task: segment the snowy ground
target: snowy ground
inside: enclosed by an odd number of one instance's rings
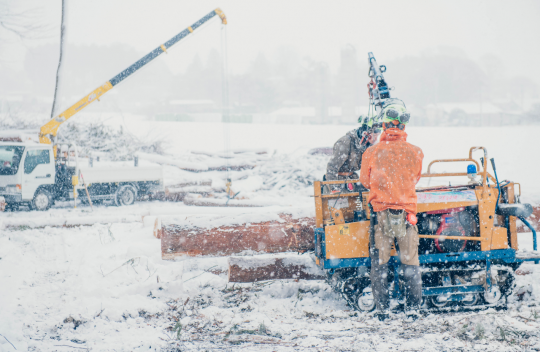
[[[63,203],[46,212],[0,213],[0,222],[19,221],[20,226],[0,229],[0,351],[155,351],[204,350],[247,351],[358,351],[371,350],[443,351],[464,350],[507,351],[540,350],[540,266],[526,263],[517,279],[516,294],[510,298],[510,309],[505,311],[492,310],[470,313],[432,314],[412,323],[397,315],[390,323],[380,323],[370,315],[354,312],[322,281],[282,281],[234,285],[227,283],[227,258],[189,258],[175,262],[161,261],[160,241],[153,237],[151,226],[144,227],[140,215],[186,215],[217,214],[227,216],[248,212],[309,211],[313,204],[311,182],[324,174],[326,157],[305,155],[313,147],[330,146],[352,126],[252,125],[231,125],[230,136],[232,148],[267,148],[275,151],[252,170],[232,172],[233,184],[247,198],[272,202],[272,207],[246,209],[187,207],[180,203],[143,202],[124,208],[97,206],[93,213],[86,205],[73,209],[71,204]],[[485,145],[496,160],[500,178],[507,178],[522,183],[524,201],[539,202],[540,188],[534,181],[538,167],[531,158],[539,128],[529,126],[484,129],[446,128],[411,128],[409,141],[423,148],[427,161],[437,158],[465,157],[471,145]],[[222,124],[171,123],[139,121],[130,131],[142,139],[153,133],[163,139],[169,156],[192,162],[209,160],[186,152],[190,150],[220,151],[224,148]],[[166,167],[168,180],[212,179],[215,186],[224,181],[223,172],[194,173]],[[90,226],[32,228],[31,224],[79,218],[106,219]],[[532,249],[531,234],[520,234],[520,249]],[[122,218],[124,222],[106,223],[110,218]],[[451,170],[446,165],[437,170]]]
[[[290,351],[299,350],[319,351],[402,350],[418,351],[483,350],[522,350],[533,347],[540,349],[540,301],[526,293],[523,302],[512,296],[511,310],[429,315],[415,322],[408,321],[399,315],[389,323],[380,323],[370,315],[351,311],[337,295],[323,282],[287,281],[232,285],[227,283],[227,258],[192,258],[177,262],[161,261],[160,241],[152,237],[151,228],[134,224],[97,224],[89,227],[6,230],[0,236],[0,332],[5,338],[0,340],[0,351],[14,350],[5,337],[19,350],[42,351],[70,351],[84,349],[93,351],[246,350]],[[536,265],[522,265],[522,271],[531,273],[517,277],[518,290],[540,292],[540,271]],[[521,234],[522,247],[530,247],[530,234]],[[182,328],[174,331],[178,322]]]

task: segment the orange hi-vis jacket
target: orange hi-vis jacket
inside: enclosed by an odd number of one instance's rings
[[[406,142],[407,134],[402,130],[394,128],[384,130],[379,143],[367,149],[363,156],[360,175],[360,181],[364,187],[370,189],[368,203],[372,203],[373,211],[378,212],[388,209],[403,209],[408,213],[417,214],[417,199],[415,187],[421,177],[423,153],[420,148]]]

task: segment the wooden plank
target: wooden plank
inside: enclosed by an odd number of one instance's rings
[[[162,234],[162,230],[161,219],[158,217],[156,217],[154,224],[153,234],[157,239],[161,239]]]
[[[162,224],[161,238],[162,258],[166,260],[171,260],[181,256],[224,256],[237,255],[245,251],[249,251],[269,253],[290,252],[303,252],[314,248],[314,232],[315,222],[313,218],[294,219],[289,215],[279,214],[283,222],[274,221],[232,226],[223,226],[215,228],[188,228],[169,223]]]
[[[317,267],[310,257],[305,256],[299,257],[268,258],[246,257],[233,257],[229,258],[229,263],[228,282],[246,283],[270,280],[291,279],[314,280],[321,280],[325,279],[325,275],[323,271]]]

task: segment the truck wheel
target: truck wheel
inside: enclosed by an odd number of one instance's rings
[[[115,205],[120,206],[132,205],[135,201],[137,196],[137,192],[135,188],[134,187],[129,185],[124,185],[126,186],[122,186],[116,191],[114,201],[115,199]]]
[[[31,209],[34,210],[41,211],[45,211],[49,209],[53,203],[52,196],[47,190],[41,189],[35,193],[35,194],[33,199],[30,204]]]

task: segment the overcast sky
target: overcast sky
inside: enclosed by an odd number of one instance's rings
[[[215,8],[222,8],[228,19],[227,32],[230,69],[235,72],[244,72],[258,53],[262,51],[271,59],[280,50],[294,50],[300,58],[307,56],[314,60],[328,62],[333,71],[339,66],[340,48],[349,43],[355,46],[362,60],[368,52],[373,50],[380,64],[395,57],[421,55],[434,50],[459,51],[477,61],[485,54],[493,54],[503,59],[508,76],[525,75],[540,85],[540,1],[532,0],[437,1],[427,0],[389,1],[310,1],[288,0],[257,1],[249,0],[222,1],[204,0],[191,1],[175,0],[108,0],[76,1],[70,0],[68,6],[68,43],[112,45],[119,43],[129,44],[142,52],[150,51]],[[220,22],[215,18],[208,26],[204,27],[192,38],[174,48],[164,59],[173,72],[180,72],[190,63],[196,53],[205,58],[210,48],[220,48]],[[60,0],[42,0],[38,1],[17,2],[17,6],[36,7],[43,11],[43,21],[53,26],[49,39],[27,41],[18,48],[24,52],[24,45],[36,45],[46,42],[57,41],[58,25],[60,21]]]

